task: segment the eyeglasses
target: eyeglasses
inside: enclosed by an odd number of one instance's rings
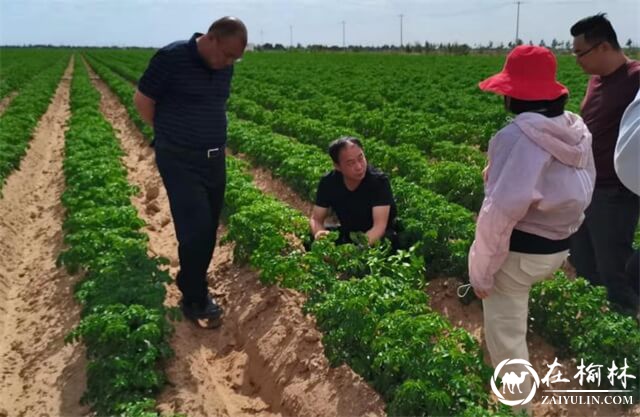
[[[592,46],[585,51],[580,52],[576,52],[574,50],[571,54],[577,58],[580,58],[586,55],[599,46],[602,42],[598,42]]]

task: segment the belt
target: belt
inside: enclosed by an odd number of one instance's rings
[[[218,147],[206,149],[191,149],[187,148],[164,143],[158,145],[156,142],[155,146],[156,148],[170,152],[179,154],[188,155],[192,157],[199,158],[203,157],[207,159],[215,159],[223,155],[225,151],[225,145]]]

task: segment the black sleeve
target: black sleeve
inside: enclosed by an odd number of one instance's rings
[[[318,187],[316,198],[315,205],[320,207],[327,208],[331,207],[331,188],[327,177],[323,177],[320,181]]]
[[[170,61],[169,53],[160,49],[152,58],[147,68],[138,82],[138,88],[140,92],[154,100],[157,101],[161,98],[166,89],[171,71],[170,70]]]
[[[389,180],[386,175],[382,175],[377,179],[377,183],[373,195],[374,193],[372,204],[373,207],[379,206],[383,206],[392,205],[394,201],[392,192]]]

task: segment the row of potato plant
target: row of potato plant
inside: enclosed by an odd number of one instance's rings
[[[82,306],[81,321],[65,339],[69,343],[80,341],[86,346],[87,364],[87,387],[81,402],[90,405],[99,416],[156,417],[155,397],[166,381],[162,365],[173,353],[167,341],[173,329],[167,319],[167,311],[163,305],[169,276],[160,266],[167,261],[147,256],[147,236],[140,230],[144,225],[130,199],[138,191],[127,182],[127,173],[120,160],[123,154],[113,130],[100,112],[100,94],[92,85],[81,59],[76,59],[70,99],[72,113],[66,135],[64,169],[66,188],[61,199],[67,211],[63,226],[66,248],[59,257],[59,263],[73,273],[81,272],[83,276],[75,288],[75,295]]]
[[[423,157],[415,146],[410,144],[391,146],[372,137],[366,140],[369,151],[368,156],[373,163],[391,174],[403,176],[408,180],[444,196],[450,201],[461,205],[475,212],[480,208],[483,197],[483,184],[479,166],[481,158],[472,149],[458,147],[449,142],[442,143],[438,148],[441,155],[457,155],[462,162],[446,160],[430,163]],[[290,111],[270,111],[249,100],[232,96],[229,102],[229,108],[241,117],[263,124],[271,126],[274,131],[293,136],[301,142],[326,147],[331,140],[344,135],[360,136],[358,134],[343,127],[334,126],[316,119],[311,119]],[[124,63],[116,61],[104,62],[104,55],[100,64],[108,66],[111,70],[132,83],[136,82],[139,75],[135,61]]]
[[[262,194],[252,183],[251,177],[245,173],[246,163],[228,157],[228,190],[224,201],[229,234],[224,239],[235,241],[234,260],[247,263],[260,270],[261,280],[267,284],[275,283],[302,291],[307,297],[304,309],[315,316],[319,328],[324,332],[323,341],[326,355],[333,367],[345,363],[371,383],[387,402],[387,411],[391,415],[511,416],[505,407],[498,408],[489,402],[487,384],[492,370],[483,363],[480,345],[466,330],[453,327],[445,318],[430,308],[424,286],[422,259],[411,250],[390,255],[388,246],[380,245],[369,248],[365,244],[334,245],[336,235],[312,244],[310,251],[305,251],[302,242],[308,239],[307,218],[274,198]]]
[[[415,147],[425,156],[439,160],[469,163],[482,167],[487,159],[481,150],[466,143],[466,131],[457,127],[453,127],[444,120],[438,120],[439,130],[430,126],[428,120],[433,115],[421,113],[409,118],[406,109],[398,109],[368,110],[363,104],[350,101],[344,101],[317,93],[311,98],[299,98],[292,86],[268,84],[248,77],[237,77],[233,84],[235,94],[251,99],[271,110],[283,110],[297,113],[324,123],[354,130],[364,137],[376,137],[391,145],[409,144]],[[458,138],[442,131],[447,125],[449,129],[457,129]]]
[[[268,284],[276,283],[299,290],[308,295],[307,310],[318,317],[318,324],[325,334],[324,342],[327,355],[333,365],[346,363],[372,383],[388,402],[388,409],[391,415],[435,415],[444,414],[466,416],[510,415],[506,408],[495,414],[487,393],[487,381],[492,371],[483,362],[480,347],[470,334],[461,329],[455,329],[442,316],[430,310],[424,287],[423,260],[410,251],[389,257],[387,248],[377,247],[366,250],[356,245],[335,246],[330,239],[315,245],[309,253],[303,249],[302,241],[308,239],[306,217],[275,199],[265,196],[254,187],[241,162],[228,158],[227,190],[223,215],[228,226],[227,240],[235,241],[234,258],[237,262],[247,262],[261,271],[261,279]],[[317,154],[317,148],[308,146],[306,157]],[[414,333],[413,342],[407,342],[406,336]],[[264,154],[271,151],[263,148]]]
[[[8,175],[20,166],[20,162],[26,153],[28,146],[39,120],[47,110],[69,60],[70,54],[66,53],[64,59],[59,59],[49,68],[43,71],[23,88],[0,117],[0,192]]]
[[[417,242],[419,250],[425,257],[428,276],[436,273],[466,276],[466,256],[473,234],[473,216],[463,208],[447,202],[442,197],[398,178],[392,180],[399,209],[402,241],[406,247]],[[268,128],[230,117],[229,143],[244,152],[285,180],[297,191],[308,199],[313,199],[318,179],[331,167],[328,157],[318,157],[318,151],[313,151],[312,147],[297,143],[291,139],[274,133]],[[545,314],[549,298],[531,296],[532,323],[543,323],[550,328],[564,328],[571,320],[571,314],[584,320],[592,326],[602,326],[595,323],[617,322],[620,316],[611,312],[605,297],[589,301],[588,293],[603,290],[562,278],[545,281],[536,285],[533,290],[565,298],[575,306],[568,315],[557,311],[553,314]],[[579,332],[566,333],[569,340],[576,341],[568,344],[551,332],[545,332],[540,326],[535,328],[563,353],[584,357],[588,355],[604,356],[610,353],[609,347],[601,345],[596,338],[584,339]],[[615,345],[619,339],[632,349],[636,348],[638,333],[637,329],[624,337],[614,339],[608,338]],[[632,326],[633,322],[625,319],[623,326]],[[568,286],[572,290],[564,291]],[[601,311],[596,315],[595,310]]]
[[[465,163],[446,161],[428,161],[415,146],[408,144],[391,146],[375,138],[362,138],[367,150],[367,157],[371,163],[393,176],[400,176],[413,183],[443,196],[448,200],[472,211],[479,211],[484,195],[483,182],[480,168]],[[232,97],[229,102],[229,109],[241,117],[270,127],[275,132],[291,136],[301,142],[315,145],[325,150],[330,142],[340,136],[346,135],[360,137],[357,133],[344,128],[335,126],[319,120],[311,119],[296,113],[287,111],[270,111],[249,99]]]
[[[71,51],[64,49],[36,48],[3,48],[0,48],[0,60],[2,64],[0,67],[0,100],[12,92],[18,93],[21,89],[25,87],[37,76],[51,67],[58,64],[62,61],[68,62]]]
[[[573,356],[604,365],[606,358],[627,358],[636,371],[640,362],[640,332],[634,319],[614,312],[608,304],[605,288],[589,285],[584,279],[570,280],[560,274],[556,279],[544,281],[534,286],[530,303],[532,328],[556,347],[561,357]],[[473,238],[473,219],[464,220],[463,209],[429,195],[423,190],[400,179],[393,179],[392,184],[396,195],[401,227],[400,238],[404,246],[418,243],[419,251],[427,262],[427,272],[432,273],[447,273],[459,276],[466,271],[466,263],[469,240]],[[318,158],[307,147],[245,121],[232,120],[229,138],[230,145],[239,151],[248,155],[257,163],[273,170],[274,174],[282,178],[304,196],[312,197],[321,171],[330,169],[330,162],[326,156]],[[471,238],[457,239],[451,237],[467,235]],[[633,389],[638,386],[634,380],[630,380]]]
[[[424,257],[429,275],[444,274],[462,276],[466,274],[466,255],[474,235],[474,222],[472,213],[462,207],[448,202],[441,196],[410,183],[399,177],[392,177],[392,185],[398,209],[398,221],[402,246],[407,247],[418,244],[419,251]],[[333,168],[328,156],[321,154],[316,147],[299,143],[289,137],[271,132],[267,127],[259,126],[251,122],[240,120],[231,116],[228,140],[229,146],[238,151],[247,154],[259,164],[269,169],[308,200],[313,201],[320,177]]]

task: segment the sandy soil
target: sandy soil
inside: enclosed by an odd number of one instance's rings
[[[0,115],[2,115],[7,108],[15,97],[16,97],[18,93],[17,91],[13,91],[0,100]]]
[[[78,278],[67,275],[63,268],[56,268],[56,259],[63,246],[63,234],[61,228],[65,213],[59,199],[64,189],[63,162],[65,124],[70,115],[69,104],[69,92],[73,61],[71,61],[47,111],[38,124],[28,150],[18,170],[8,177],[0,202],[0,416],[81,416],[87,414],[88,409],[78,404],[86,385],[84,350],[81,345],[64,345],[63,337],[78,323],[80,309],[73,297],[73,286]]]
[[[259,189],[265,193],[275,196],[280,200],[295,209],[306,215],[310,215],[313,207],[312,203],[303,199],[294,191],[280,180],[272,175],[270,171],[262,168],[253,166],[251,170],[251,174],[254,178],[254,182]],[[249,161],[249,159],[239,154],[237,156]]]
[[[187,321],[178,322],[171,343],[177,355],[168,363],[167,372],[170,383],[157,399],[161,412],[184,412],[190,416],[384,416],[384,404],[376,393],[348,367],[330,368],[324,355],[320,334],[316,329],[313,318],[302,314],[303,296],[293,291],[260,285],[256,272],[233,264],[232,245],[217,246],[209,274],[210,289],[225,309],[224,325],[217,330],[202,329]],[[86,383],[83,345],[64,345],[63,338],[79,320],[79,307],[73,299],[72,288],[78,277],[68,276],[62,268],[56,268],[55,261],[63,247],[61,226],[64,218],[60,197],[64,189],[62,168],[65,124],[69,116],[69,82],[73,66],[71,62],[51,104],[39,123],[29,149],[18,170],[8,178],[0,204],[0,416],[87,416],[90,410],[78,404]],[[147,225],[145,229],[150,238],[149,253],[170,259],[170,271],[174,277],[178,267],[176,242],[167,199],[155,166],[153,151],[129,119],[125,110],[105,85],[92,74],[94,82],[103,95],[102,111],[113,125],[127,155],[123,161],[128,169],[130,182],[140,187],[141,193],[132,200]],[[433,308],[447,316],[454,325],[464,327],[485,347],[483,341],[481,304],[477,301],[466,307],[459,303],[455,294],[457,282],[453,277],[431,280],[428,290]],[[534,406],[535,416],[640,416],[640,405],[627,410],[613,406],[575,406],[541,405],[539,393]],[[309,213],[311,205],[264,169],[253,168],[256,186],[304,213]],[[540,375],[547,373],[544,364],[554,361],[555,349],[536,335],[530,334],[528,341],[532,363]],[[171,283],[165,304],[176,307],[179,297],[179,290]],[[570,360],[563,360],[564,369],[575,370],[575,364]],[[10,96],[0,101],[0,114],[11,100]],[[566,388],[577,388],[575,383]]]
[[[236,416],[249,415],[272,416],[384,416],[384,405],[377,394],[357,375],[347,367],[330,368],[324,355],[319,333],[312,318],[301,313],[304,297],[292,291],[260,285],[256,272],[232,264],[232,245],[217,246],[209,272],[210,289],[226,311],[222,328],[214,330],[200,328],[187,321],[176,323],[176,331],[171,344],[177,355],[168,363],[167,372],[170,384],[158,398],[161,411],[186,413],[190,416]],[[128,169],[130,182],[139,186],[142,192],[133,199],[140,215],[147,223],[146,231],[150,238],[149,252],[169,258],[171,275],[175,276],[178,267],[176,241],[167,198],[155,165],[152,149],[130,121],[117,99],[101,81],[95,77],[94,81],[103,95],[102,110],[114,127],[127,155],[123,160]],[[177,287],[171,283],[168,288],[167,306],[176,306],[180,297]]]

